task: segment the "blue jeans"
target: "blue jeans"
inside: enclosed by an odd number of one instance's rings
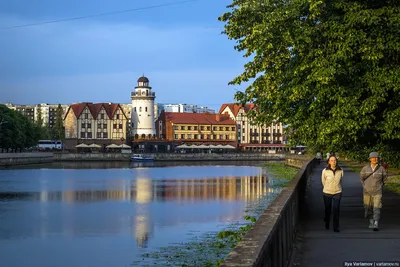
[[[340,203],[342,195],[342,193],[334,194],[328,194],[324,193],[323,196],[325,207],[325,222],[329,225],[332,208],[333,205],[333,228],[335,229],[339,229],[339,221]]]

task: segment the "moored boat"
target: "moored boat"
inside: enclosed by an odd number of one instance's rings
[[[145,157],[141,154],[133,154],[135,155],[131,156],[131,160],[134,161],[152,161],[155,159],[152,157]]]

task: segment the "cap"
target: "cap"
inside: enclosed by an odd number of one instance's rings
[[[369,154],[369,158],[380,158],[380,156],[378,152],[372,152]]]

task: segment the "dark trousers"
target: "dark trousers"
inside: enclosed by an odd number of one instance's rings
[[[324,193],[323,195],[325,207],[325,217],[324,219],[327,225],[329,225],[332,207],[333,205],[333,228],[338,230],[339,226],[339,221],[340,203],[342,195],[342,193],[334,194],[328,194]]]

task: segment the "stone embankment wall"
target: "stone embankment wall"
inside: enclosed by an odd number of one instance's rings
[[[191,153],[184,154],[174,153],[157,153],[153,154],[141,154],[145,157],[153,157],[157,161],[229,161],[239,161],[243,160],[247,161],[256,160],[283,160],[286,156],[283,154],[276,154],[254,153],[227,153],[223,154]],[[125,161],[130,160],[130,154],[112,153],[54,153],[54,161]]]
[[[287,267],[291,254],[299,220],[303,207],[305,192],[308,178],[316,164],[316,159],[311,159],[303,165],[291,182],[283,189],[281,193],[269,206],[258,219],[254,226],[243,238],[231,252],[220,266],[223,267],[240,267],[244,266],[261,267]],[[299,165],[304,157],[295,157],[291,158],[288,156],[288,161],[294,165]]]
[[[9,166],[25,165],[32,164],[51,163],[53,160],[53,153],[41,152],[37,152],[39,153],[0,153],[0,168],[11,167]]]
[[[298,168],[302,168],[304,165],[305,164],[313,158],[309,157],[308,157],[304,155],[287,155],[285,158],[285,164],[289,166]]]

